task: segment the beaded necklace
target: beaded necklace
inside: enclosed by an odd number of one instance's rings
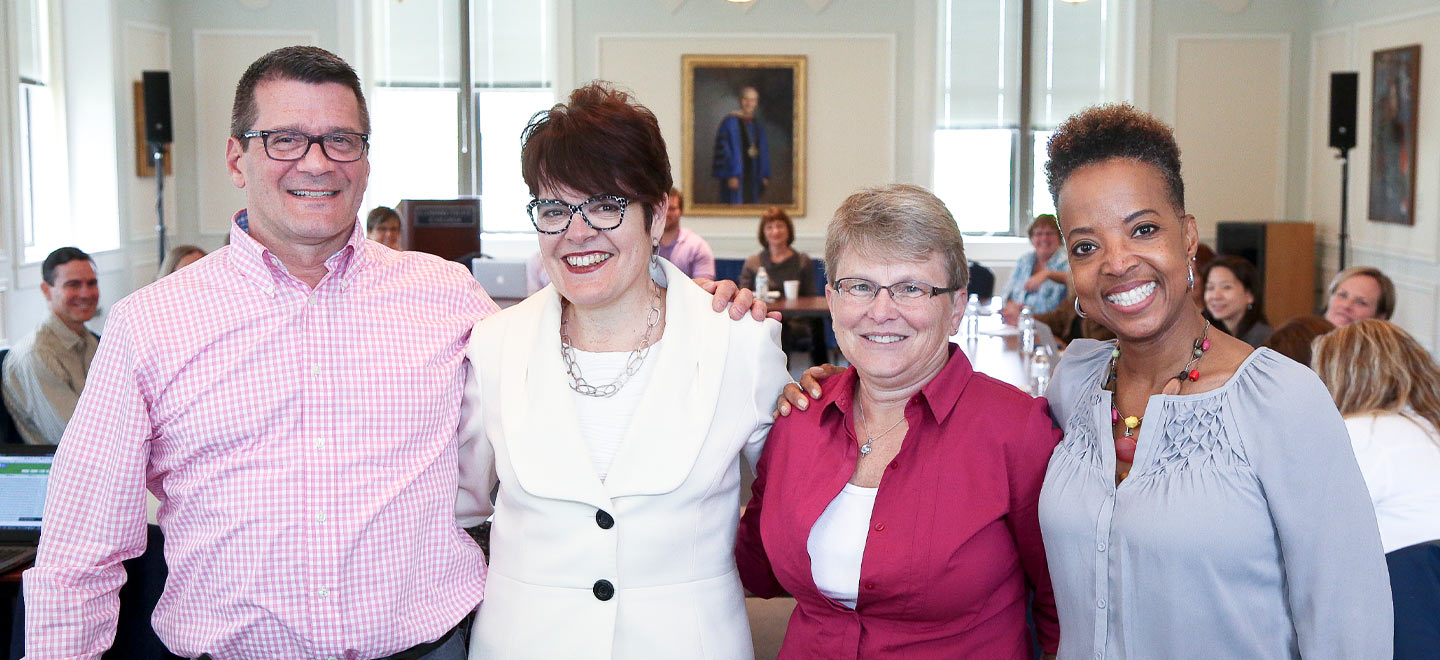
[[[1137,430],[1143,422],[1144,416],[1123,416],[1114,402],[1118,394],[1117,367],[1121,352],[1118,342],[1112,351],[1108,371],[1108,375],[1103,388],[1112,391],[1112,401],[1111,412],[1112,424],[1124,424],[1124,434],[1115,440],[1115,453],[1118,461],[1133,463],[1138,442]],[[1201,358],[1211,345],[1208,339],[1209,321],[1207,320],[1201,336],[1194,341],[1191,358],[1179,374],[1168,381],[1162,392],[1168,394],[1179,394],[1184,381],[1197,381],[1200,373],[1196,366]]]

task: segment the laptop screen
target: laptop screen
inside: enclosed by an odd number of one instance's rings
[[[28,452],[20,453],[0,448],[0,532],[39,532],[53,457],[53,453],[36,454]]]

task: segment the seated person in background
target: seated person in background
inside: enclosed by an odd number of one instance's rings
[[[1306,316],[1294,319],[1284,324],[1274,331],[1264,345],[1301,364],[1310,366],[1312,358],[1312,343],[1316,338],[1329,332],[1335,328],[1333,324],[1319,316]]]
[[[157,279],[164,277],[183,267],[187,266],[203,257],[207,254],[204,249],[193,245],[179,245],[170,250],[160,269]]]
[[[668,195],[669,201],[664,230],[658,249],[659,256],[668,260],[692,279],[706,279],[713,280],[715,276],[715,261],[712,250],[706,241],[697,234],[680,226],[683,196],[677,188],[670,188]]]
[[[366,222],[366,237],[394,250],[402,250],[400,243],[401,225],[401,219],[399,215],[394,209],[384,206],[378,206],[369,213]]]
[[[790,280],[799,280],[799,296],[812,296],[821,295],[816,289],[813,260],[807,255],[792,249],[795,234],[793,222],[786,212],[779,207],[773,206],[766,209],[760,220],[758,238],[763,250],[747,258],[743,265],[739,283],[742,288],[754,289],[758,269],[766,269],[770,291],[779,291],[783,295],[783,282]],[[786,319],[782,336],[782,347],[787,353],[808,348],[816,365],[828,360],[827,350],[824,344],[823,325],[816,319]]]
[[[1071,293],[1054,311],[1034,315],[1036,322],[1048,326],[1053,336],[1062,348],[1073,340],[1083,338],[1104,341],[1115,339],[1116,335],[1098,322],[1079,313],[1075,295]]]
[[[1337,329],[1319,338],[1314,345],[1314,366],[1345,419],[1350,438],[1376,512],[1385,553],[1419,543],[1440,539],[1440,431],[1440,370],[1430,354],[1400,327],[1383,320],[1362,320]]]
[[[1035,657],[1026,618],[1032,611],[1042,648],[1053,655],[1059,631],[1037,514],[1040,485],[1061,432],[1051,424],[1046,402],[973,370],[965,354],[949,341],[963,319],[968,273],[962,239],[950,211],[927,190],[906,184],[856,192],[841,205],[828,227],[826,259],[831,291],[828,301],[838,342],[853,367],[825,382],[825,394],[811,412],[778,419],[762,454],[734,551],[742,581],[751,592],[768,599],[788,591],[795,599],[780,658],[971,658],[1028,660]]]
[[[1268,339],[1272,331],[1262,309],[1263,303],[1258,286],[1258,270],[1247,260],[1238,256],[1224,255],[1213,259],[1201,269],[1204,293],[1205,315],[1216,327],[1254,347],[1259,347]]]
[[[18,341],[5,358],[3,368],[4,402],[26,444],[58,444],[84,387],[89,368],[98,347],[99,338],[84,325],[97,313],[99,293],[94,263],[88,254],[74,247],[62,247],[52,252],[43,262],[41,291],[48,303],[49,315],[33,332]]]
[[[1061,246],[1059,229],[1054,215],[1041,213],[1029,226],[1027,233],[1034,249],[1020,257],[1008,283],[1001,293],[1006,303],[1001,315],[1009,322],[1026,305],[1030,306],[1032,313],[1043,313],[1053,311],[1065,298],[1069,267],[1067,257]]]
[[[1356,321],[1371,318],[1387,320],[1392,316],[1397,300],[1395,286],[1390,278],[1377,268],[1369,266],[1356,266],[1340,271],[1332,280],[1328,289],[1328,302],[1322,316],[1337,327],[1342,327]]]

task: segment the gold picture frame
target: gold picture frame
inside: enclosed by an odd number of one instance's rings
[[[682,159],[683,213],[691,216],[759,216],[767,207],[778,206],[794,217],[805,214],[806,57],[802,55],[696,55],[682,55]]]

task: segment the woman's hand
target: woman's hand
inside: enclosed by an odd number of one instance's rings
[[[792,383],[785,386],[777,402],[775,417],[788,416],[794,407],[800,410],[807,410],[811,398],[818,400],[822,394],[819,382],[845,370],[844,368],[828,364],[809,367],[803,374],[799,385]]]
[[[1018,325],[1019,314],[1023,306],[1018,301],[1007,301],[1000,312],[1002,320],[1006,325],[1014,326]]]
[[[751,290],[740,287],[730,280],[711,280],[697,277],[694,282],[707,292],[714,295],[712,307],[715,312],[723,312],[728,304],[731,319],[740,320],[748,310],[755,320],[762,321],[768,317],[778,321],[782,319],[779,312],[769,312],[765,302],[757,298]]]
[[[1041,270],[1028,278],[1024,284],[1023,288],[1028,292],[1036,292],[1044,283],[1050,279],[1050,271],[1046,270]]]

